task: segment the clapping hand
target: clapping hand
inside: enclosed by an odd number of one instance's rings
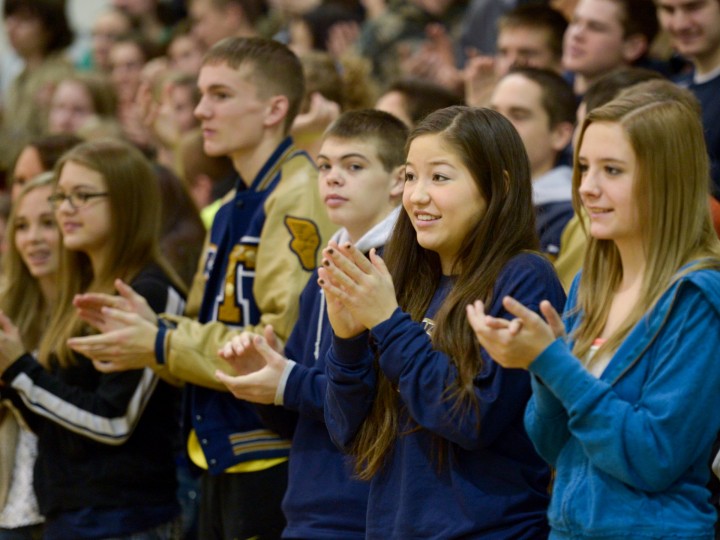
[[[545,300],[540,305],[540,310],[545,319],[507,295],[503,300],[503,305],[507,311],[517,318],[510,320],[485,315],[483,303],[479,300],[466,307],[468,321],[474,331],[479,342],[496,362],[504,367],[527,369],[537,356],[558,337],[564,335],[564,328],[561,318],[549,302]]]
[[[340,337],[351,337],[358,334],[365,329],[369,329],[388,319],[398,306],[391,276],[384,262],[374,249],[371,250],[369,259],[349,242],[341,246],[331,241],[323,253],[323,262],[319,271],[320,283],[324,290],[328,299],[328,308],[330,316],[330,301],[336,302],[346,310],[348,314],[334,313],[333,318],[338,319],[342,317],[346,320],[342,330],[351,335]],[[336,334],[340,335],[333,322],[331,318]]]

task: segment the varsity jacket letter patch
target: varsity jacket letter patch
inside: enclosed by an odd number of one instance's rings
[[[290,249],[298,258],[303,269],[307,271],[313,271],[316,265],[317,253],[320,246],[320,235],[317,225],[311,220],[289,216],[286,216],[284,222],[291,235]]]

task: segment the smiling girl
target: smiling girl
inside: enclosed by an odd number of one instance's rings
[[[522,414],[530,392],[530,379],[524,372],[503,370],[477,343],[465,319],[465,305],[477,296],[485,299],[496,317],[508,316],[501,304],[502,296],[514,293],[536,308],[542,298],[551,298],[555,306],[562,306],[565,296],[550,264],[536,252],[528,159],[519,137],[508,121],[494,111],[455,106],[430,114],[409,136],[403,209],[385,251],[387,264],[372,250],[368,261],[351,243],[329,243],[319,275],[335,337],[327,359],[328,385],[324,416],[334,442],[357,458],[359,476],[370,481],[367,521],[367,538],[458,538],[535,539],[547,535],[546,511],[549,470],[533,450],[522,426]]]
[[[158,379],[150,369],[108,375],[97,372],[88,359],[72,352],[65,343],[69,337],[86,334],[87,328],[77,317],[71,301],[75,294],[86,291],[112,292],[115,278],[127,279],[156,311],[178,312],[183,304],[174,275],[160,256],[157,243],[160,205],[156,180],[149,162],[137,150],[119,141],[101,141],[80,144],[65,155],[56,166],[54,192],[49,198],[64,240],[60,261],[58,306],[41,341],[38,361],[23,352],[15,327],[5,318],[0,316],[0,371],[3,381],[14,393],[15,401],[38,435],[38,454],[35,470],[35,490],[46,521],[45,538],[164,538],[174,537],[179,508],[175,495],[176,489],[173,444],[177,438],[176,411],[176,390]]]
[[[56,298],[58,262],[61,243],[52,208],[46,200],[52,191],[52,173],[46,173],[27,182],[19,192],[9,219],[8,238],[8,250],[3,259],[3,285],[0,291],[0,307],[4,315],[17,322],[22,341],[30,351],[37,347],[43,329],[47,324]],[[4,402],[0,407],[0,459],[0,477],[7,480],[0,483],[0,538],[29,539],[40,534],[42,517],[39,513],[32,483],[34,462],[37,452],[37,439],[24,423],[18,411],[11,407],[9,402]]]
[[[485,315],[482,302],[468,307],[468,316],[480,343],[504,366],[530,370],[534,393],[525,415],[525,425],[538,452],[557,470],[549,513],[552,538],[655,538],[712,539],[716,514],[708,499],[709,455],[720,424],[720,418],[711,412],[720,408],[720,366],[716,360],[720,342],[720,245],[712,228],[707,200],[709,189],[708,163],[699,115],[683,103],[657,94],[642,93],[617,99],[590,113],[583,123],[576,152],[573,184],[576,209],[581,205],[588,211],[590,237],[582,274],[575,279],[569,295],[564,324],[549,303],[540,305],[547,322],[509,297],[503,303],[518,319],[510,324]]]

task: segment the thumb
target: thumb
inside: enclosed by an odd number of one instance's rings
[[[256,336],[254,343],[258,351],[266,362],[266,366],[276,369],[283,369],[287,360],[282,354],[271,348],[267,341],[260,336]]]
[[[253,343],[256,349],[266,361],[272,361],[274,355],[278,354],[271,347],[266,339],[262,336],[256,335],[253,340]]]
[[[138,299],[143,298],[138,294],[137,294],[131,286],[127,284],[121,279],[115,279],[115,286],[120,295],[127,300],[132,303],[137,303]]]
[[[226,386],[231,392],[235,386],[235,377],[228,375],[218,368],[215,372],[215,378],[220,382]]]
[[[533,323],[538,317],[536,313],[535,313],[513,298],[509,296],[505,296],[503,299],[503,305],[508,312],[520,319],[525,323]]]
[[[386,265],[382,257],[377,254],[376,248],[372,248],[370,251],[370,259],[374,266],[379,270],[384,273],[389,273]]]
[[[264,327],[263,335],[269,346],[275,351],[280,352],[281,346],[277,337],[275,333],[272,325],[269,324]]]
[[[561,317],[549,301],[545,300],[540,303],[540,309],[548,324],[551,328],[556,338],[565,335],[565,328]]]

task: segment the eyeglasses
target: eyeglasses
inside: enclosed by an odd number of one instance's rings
[[[73,209],[77,210],[86,206],[91,199],[108,196],[107,192],[88,193],[88,192],[77,191],[66,194],[58,192],[51,195],[47,199],[55,211],[58,210],[64,201],[67,200]]]

